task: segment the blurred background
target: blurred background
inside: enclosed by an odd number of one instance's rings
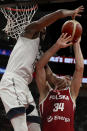
[[[36,20],[47,14],[52,12],[58,9],[74,9],[81,5],[83,5],[85,9],[83,13],[82,12],[82,17],[76,18],[76,20],[80,22],[83,28],[83,32],[82,37],[81,46],[84,58],[84,63],[85,67],[84,72],[82,83],[78,98],[77,99],[77,104],[75,116],[75,130],[78,131],[87,131],[87,0],[38,0],[38,9],[32,21],[35,20]],[[52,57],[49,62],[49,66],[50,66],[54,73],[58,74],[60,76],[68,75],[72,76],[73,74],[74,69],[75,65],[74,66],[75,61],[74,60],[73,49],[70,47],[66,48],[68,49],[63,49],[61,50]],[[7,21],[3,14],[0,11],[0,78],[1,80],[3,73],[4,75],[5,70],[9,57],[10,54],[16,42],[16,40],[6,35],[7,34],[3,31],[2,30],[6,25]],[[62,24],[66,21],[71,19],[71,17],[68,17],[57,21],[53,24],[51,26],[47,27],[47,32],[43,48],[44,48],[44,52],[45,51],[54,44],[60,35],[61,34],[61,30]],[[0,101],[0,131],[11,131],[13,130],[10,123],[7,119],[5,115],[5,113],[1,100]],[[30,88],[35,99],[38,106],[38,101],[39,95],[38,90],[36,86],[34,79],[33,82],[31,84]],[[26,1],[24,0],[0,0],[0,5],[4,4],[4,5],[12,3],[13,4],[21,1],[22,2]],[[28,1],[30,0],[25,0]]]

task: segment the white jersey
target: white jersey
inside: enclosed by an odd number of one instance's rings
[[[39,37],[35,39],[31,39],[23,37],[19,37],[19,38],[15,46],[14,47],[9,59],[7,66],[6,71],[4,75],[6,78],[6,74],[10,73],[10,72],[19,76],[29,83],[31,82],[32,78],[33,68],[35,61],[37,57],[39,45],[40,39]]]

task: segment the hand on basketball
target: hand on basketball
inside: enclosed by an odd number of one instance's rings
[[[56,44],[58,44],[59,48],[65,48],[72,45],[74,43],[71,42],[72,38],[71,36],[67,36],[67,33],[62,33],[62,34],[57,41]]]
[[[81,36],[77,41],[73,43],[73,45],[77,43],[78,44],[80,44],[81,40]]]
[[[75,19],[76,16],[81,16],[81,14],[78,14],[84,11],[84,7],[82,6],[79,7],[74,10],[73,9],[72,19]]]

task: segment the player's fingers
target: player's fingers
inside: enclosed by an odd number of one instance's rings
[[[84,6],[82,5],[79,7],[77,8],[81,9],[84,9]]]
[[[66,47],[70,47],[69,46],[73,45],[73,42],[68,42],[70,43],[66,44]]]
[[[81,17],[83,15],[80,14],[76,14],[72,16],[72,19],[75,19],[75,17],[78,17],[76,16]]]
[[[78,14],[84,12],[84,8],[80,8],[76,10],[75,13],[76,14]]]
[[[74,11],[76,12],[72,15],[72,19],[75,19],[76,16],[79,16],[80,18],[81,14],[78,14],[84,12],[84,8],[85,7],[81,6],[79,7]]]
[[[61,39],[64,35],[64,34],[63,32],[60,36]]]
[[[70,34],[68,37],[66,37],[65,41],[67,42],[72,40],[72,38]]]
[[[64,33],[63,38],[66,39],[68,33]]]
[[[84,11],[84,6],[81,6],[76,9],[77,10],[79,11],[82,10]]]
[[[76,14],[75,18],[77,16],[81,17],[83,15],[80,14]]]
[[[80,7],[79,5],[79,8],[84,7],[82,4]]]
[[[80,9],[79,12],[84,12],[84,9]]]

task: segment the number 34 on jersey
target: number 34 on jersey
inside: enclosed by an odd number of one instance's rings
[[[55,103],[54,106],[53,112],[57,112],[59,110],[63,111],[64,109],[64,103]]]

